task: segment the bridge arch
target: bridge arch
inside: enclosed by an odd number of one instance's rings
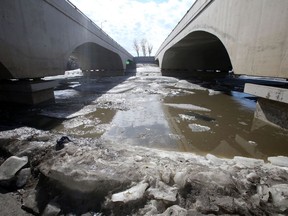
[[[118,54],[111,51],[93,42],[86,42],[76,47],[71,51],[69,53],[66,57],[67,62],[70,56],[77,58],[79,64],[82,70],[96,70],[100,69],[111,70],[123,70],[124,68],[121,58]]]
[[[13,78],[11,73],[10,72],[1,61],[0,59],[0,80],[3,79],[9,79]]]
[[[170,48],[164,53],[161,66],[160,66],[163,71],[168,70],[177,70],[189,72],[198,71],[218,71],[227,72],[233,69],[232,64],[227,50],[225,46],[219,38],[215,35],[206,31],[193,31],[186,36]]]

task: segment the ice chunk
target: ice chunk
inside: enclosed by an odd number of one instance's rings
[[[209,89],[208,88],[209,96],[213,96],[216,95],[221,94],[221,91],[211,90],[213,89]]]
[[[258,166],[260,166],[264,164],[264,161],[260,159],[247,158],[245,157],[236,156],[232,159],[236,162],[236,165],[241,167],[243,166],[249,168],[254,168]]]
[[[213,164],[218,165],[222,165],[224,162],[224,160],[217,157],[211,154],[207,154],[206,157],[207,161],[208,160]]]
[[[269,189],[267,185],[257,185],[257,192],[261,200],[265,202],[268,202],[269,196]]]
[[[158,188],[150,188],[146,191],[148,192],[151,197],[152,195],[155,199],[159,200],[163,200],[173,202],[177,201],[176,200],[177,192],[177,188],[175,187],[171,187],[160,181],[159,180],[157,187]]]
[[[143,197],[145,191],[149,185],[148,183],[140,182],[139,184],[125,191],[117,193],[112,195],[112,202],[122,202],[126,203],[130,201],[137,200]]]
[[[10,156],[0,167],[0,181],[8,181],[12,179],[18,171],[28,163],[28,157],[26,156],[22,157]]]
[[[186,80],[180,80],[180,82],[179,80],[175,86],[176,88],[180,88],[194,90],[206,90],[206,88],[204,88],[199,85],[192,83],[191,83]]]
[[[288,167],[288,157],[282,156],[279,156],[275,157],[268,157],[268,161],[272,164],[278,166]]]
[[[182,188],[186,185],[186,181],[188,176],[186,169],[185,171],[177,172],[176,173],[173,180],[174,180],[175,184],[180,188]]]
[[[188,110],[201,111],[210,112],[211,110],[206,108],[190,104],[175,104],[167,103],[164,105],[169,106],[175,108],[184,109]]]
[[[194,116],[182,114],[179,114],[179,117],[183,120],[192,121],[196,120],[196,117]]]
[[[271,194],[273,203],[276,207],[279,207],[281,211],[284,211],[288,209],[288,184],[279,184],[277,185],[273,185],[269,190]]]
[[[189,124],[189,128],[194,132],[203,132],[211,130],[211,128],[210,127],[197,124]]]
[[[166,211],[161,214],[156,215],[158,216],[184,216],[188,215],[188,213],[186,209],[182,208],[181,207],[177,205],[174,205],[168,208],[167,209]]]

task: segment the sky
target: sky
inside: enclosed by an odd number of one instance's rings
[[[190,8],[195,0],[70,0],[73,4],[85,14],[111,37],[133,55],[136,56],[136,52],[133,47],[133,42],[136,38],[139,42],[144,38],[153,46],[152,55],[154,55],[162,43],[168,35]]]

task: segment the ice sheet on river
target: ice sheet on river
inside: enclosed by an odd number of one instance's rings
[[[179,88],[187,89],[192,90],[202,90],[206,91],[207,89],[203,87],[200,86],[200,85],[193,83],[190,82],[186,80],[179,80],[174,86],[174,87]]]
[[[201,111],[210,112],[211,110],[206,108],[190,104],[175,104],[167,103],[164,105],[169,106],[174,108],[183,109],[197,111]]]
[[[133,101],[134,106],[127,110],[121,110],[116,113],[111,123],[110,122],[111,127],[103,134],[102,138],[110,140],[117,143],[122,143],[134,145],[154,146],[162,148],[177,149],[176,141],[171,139],[169,135],[172,133],[170,129],[169,124],[165,116],[162,105],[160,102],[161,97],[158,95],[150,95],[144,99],[141,97],[135,97],[127,98],[127,101]]]
[[[69,104],[71,105],[63,104],[55,104],[53,105],[43,109],[40,114],[41,115],[50,117],[54,118],[65,119],[70,119],[78,116],[82,116],[96,111],[96,107],[92,105],[88,105],[84,106],[83,104]]]
[[[189,128],[193,131],[191,132],[201,132],[210,131],[211,129],[210,127],[197,124],[189,124]]]

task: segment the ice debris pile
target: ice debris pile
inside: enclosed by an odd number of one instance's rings
[[[28,168],[33,175],[28,177],[36,182],[33,186],[22,186],[23,208],[34,214],[51,215],[65,215],[69,214],[84,215],[183,215],[273,215],[288,215],[288,157],[274,157],[268,158],[269,163],[257,159],[238,157],[231,159],[222,159],[209,154],[204,157],[188,153],[173,152],[122,145],[114,145],[105,143],[90,145],[97,140],[89,139],[75,139],[61,150],[55,151],[55,144],[58,138],[53,135],[43,135],[34,129],[30,129],[30,134],[34,132],[33,138],[26,136],[13,136],[14,141],[12,142],[0,136],[0,148],[13,156],[4,161],[0,167],[0,175],[6,181],[8,177],[17,178],[21,171]],[[10,173],[3,168],[8,164],[12,164],[16,168]],[[14,130],[9,134],[20,134]],[[12,158],[19,161],[11,163]],[[28,132],[27,128],[21,130]],[[5,136],[9,135],[8,131]]]

